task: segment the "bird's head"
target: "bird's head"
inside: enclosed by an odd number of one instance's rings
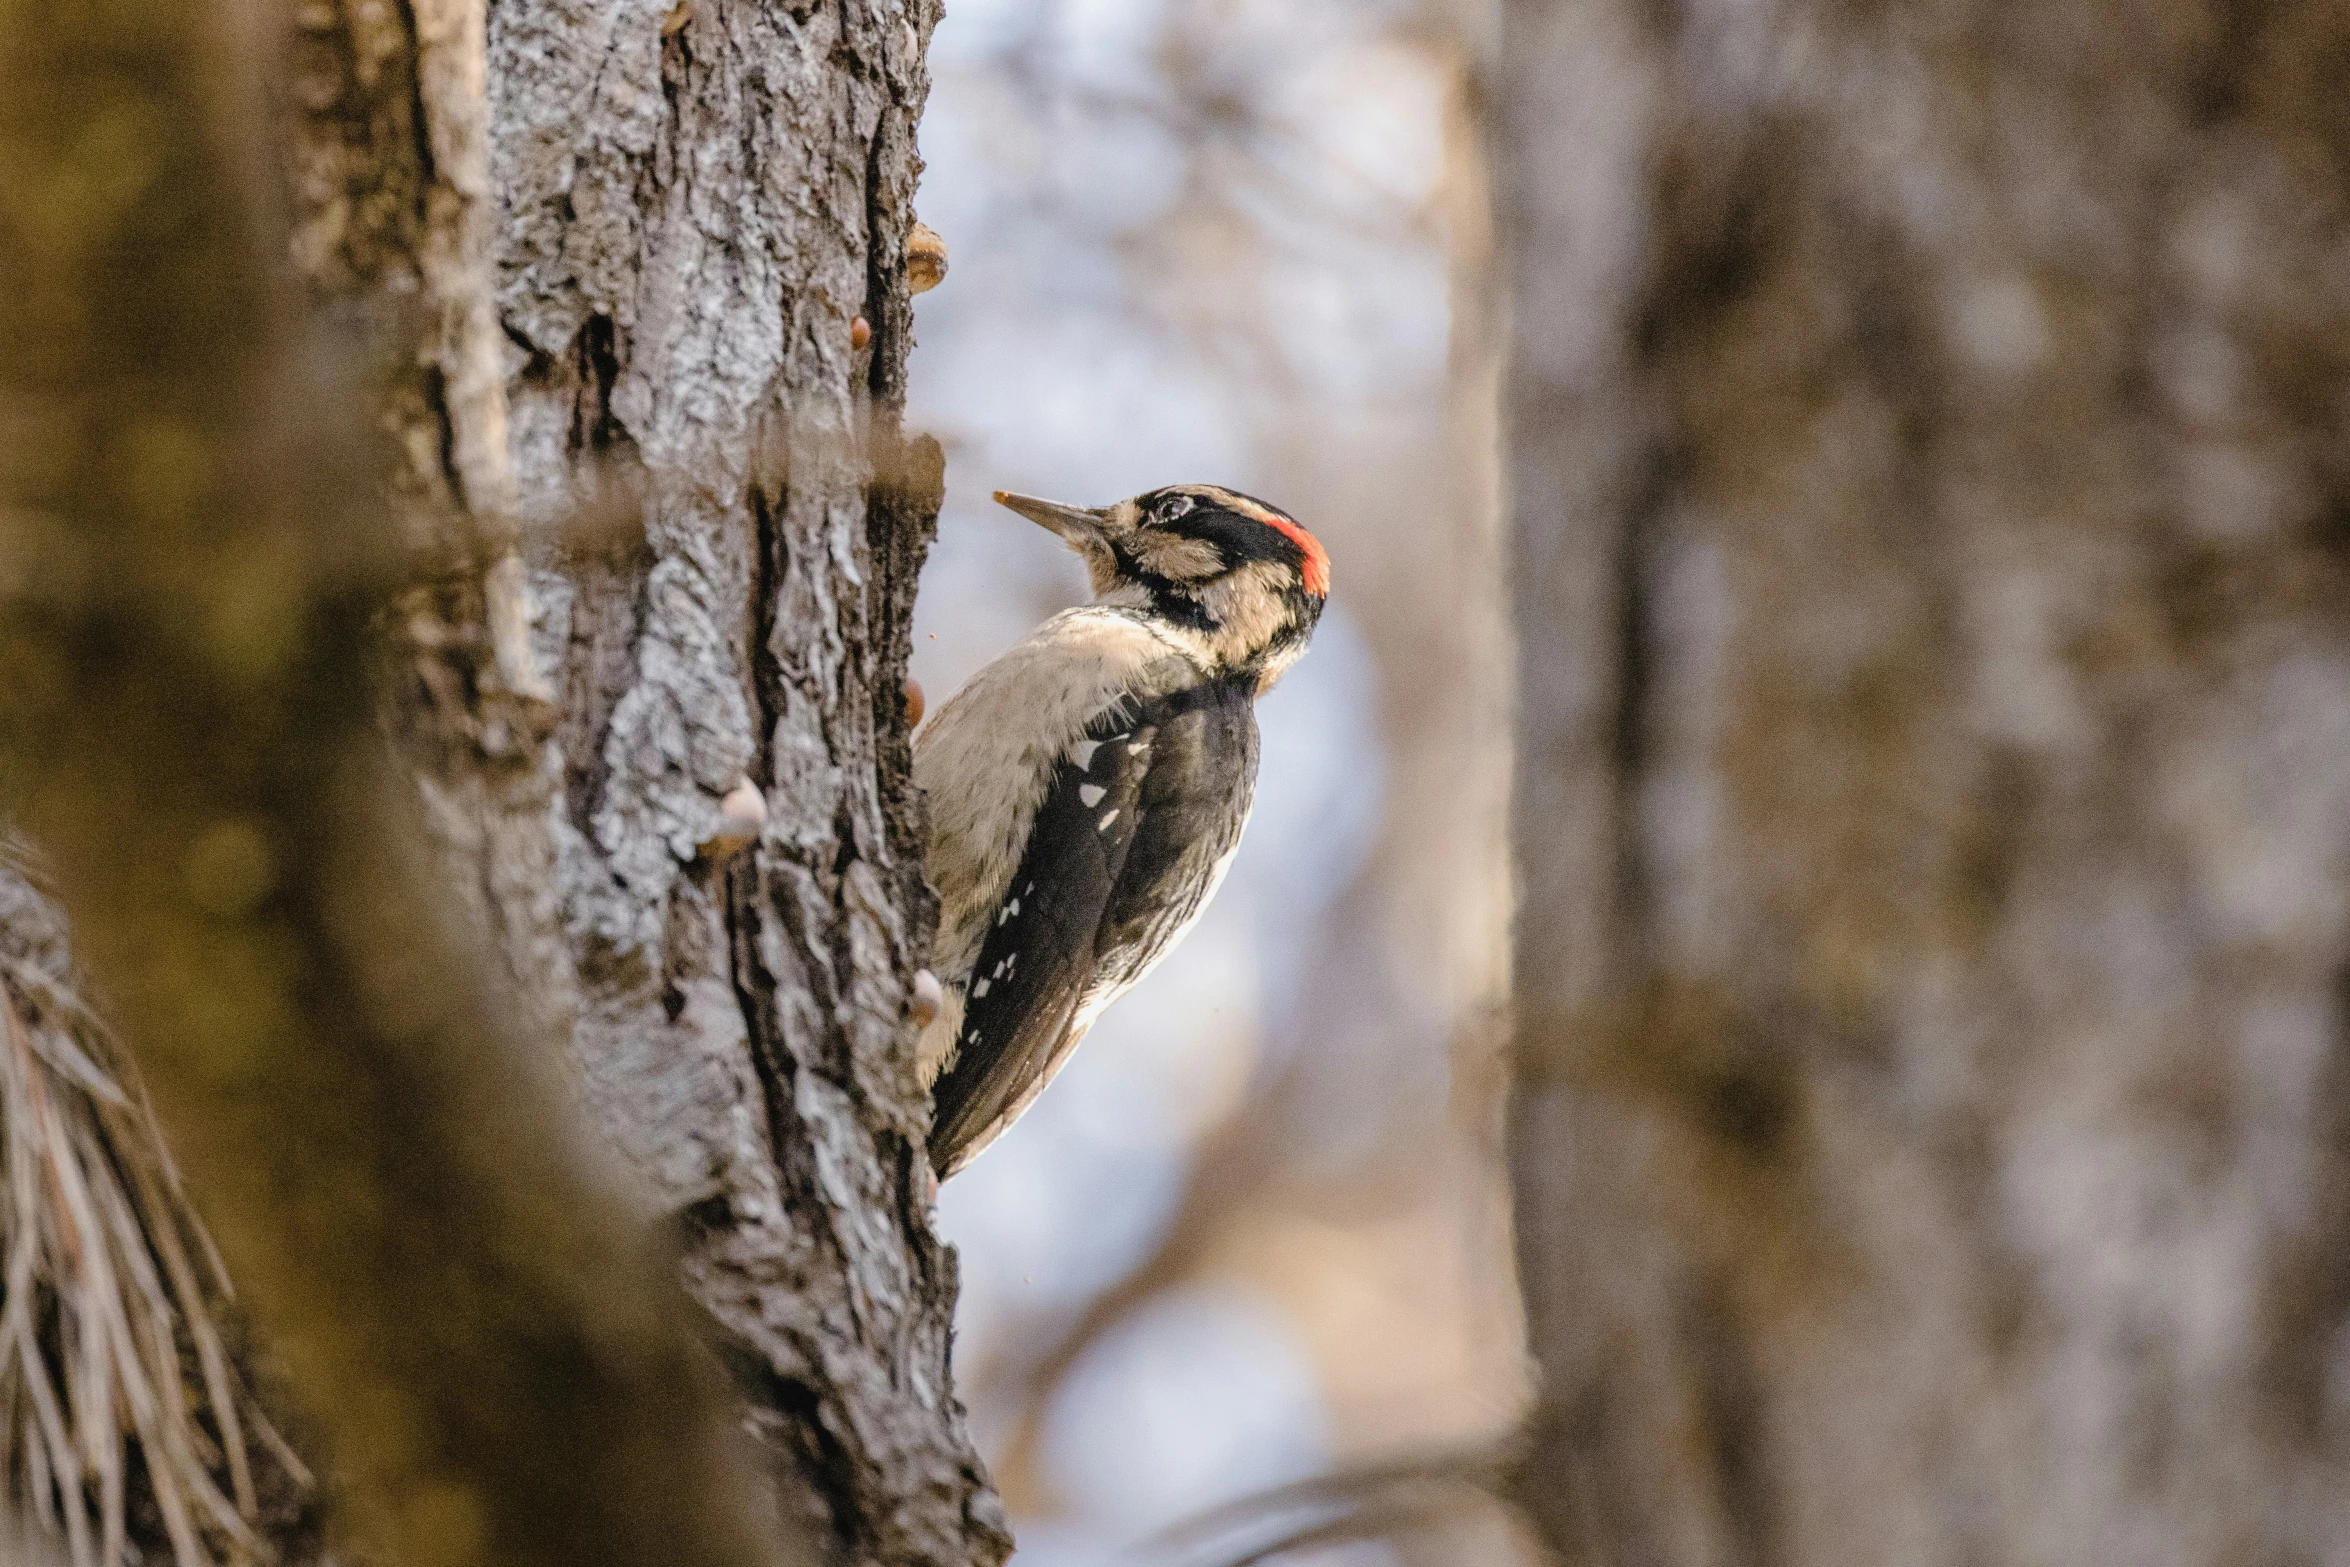
[[[1207,667],[1218,674],[1254,674],[1263,690],[1303,653],[1328,596],[1329,558],[1318,540],[1292,516],[1264,502],[1212,484],[1184,484],[1159,488],[1107,507],[1085,508],[999,491],[994,499],[1060,536],[1086,563],[1098,603],[1147,611],[1186,639]]]

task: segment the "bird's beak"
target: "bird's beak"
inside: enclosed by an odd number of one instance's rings
[[[1107,509],[1088,509],[1005,491],[997,491],[992,495],[995,501],[1058,535],[1073,546],[1083,549],[1101,543],[1103,525],[1108,519]]]

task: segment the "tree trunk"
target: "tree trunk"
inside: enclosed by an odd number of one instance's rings
[[[1010,1547],[946,1376],[954,1265],[928,1229],[927,1107],[904,1049],[906,997],[931,924],[902,693],[911,595],[940,501],[941,455],[898,428],[911,319],[904,265],[932,4],[602,4],[425,0],[384,7],[320,0],[300,7],[277,125],[291,174],[292,257],[319,310],[358,329],[405,544],[426,570],[393,610],[386,725],[440,847],[454,924],[487,936],[529,1024],[569,1041],[569,1076],[645,1211],[675,1221],[686,1278],[769,1457],[785,1528],[854,1563],[995,1563]],[[756,842],[731,853],[719,800],[747,778],[765,802]]]
[[[407,812],[385,790],[368,630],[399,561],[381,504],[351,456],[357,409],[326,387],[254,214],[251,73],[230,20],[183,0],[106,9],[0,6],[0,54],[17,89],[0,102],[0,336],[6,336],[0,549],[0,783],[51,854],[64,903],[143,1064],[244,1294],[325,1433],[365,1553],[417,1567],[607,1563],[756,1567],[789,1554],[753,1531],[719,1451],[707,1378],[635,1236],[575,1162],[508,1008],[423,884]],[[9,1243],[2,1409],[39,1405],[39,1448],[9,1447],[10,1490],[55,1525],[73,1562],[274,1560],[310,1545],[259,1495],[237,1427],[242,1401],[204,1324],[173,1319],[209,1305],[141,1105],[74,1043],[104,1033],[74,994],[59,933],[14,854],[0,882],[11,929],[0,943]],[[67,1412],[42,1391],[58,1363]],[[135,1427],[136,1465],[108,1424]],[[84,1452],[57,1440],[69,1411]],[[116,1112],[92,1130],[86,1099]]]
[[[425,227],[409,263],[440,330],[426,335],[417,394],[389,401],[426,415],[407,447],[438,460],[408,488],[470,507],[477,535],[520,537],[529,561],[536,648],[511,645],[498,568],[409,625],[420,677],[398,701],[398,725],[457,875],[480,899],[518,981],[569,1023],[575,1081],[651,1208],[682,1224],[686,1276],[773,1456],[786,1510],[856,1563],[992,1563],[1010,1549],[946,1375],[954,1270],[927,1225],[926,1104],[901,1046],[908,988],[931,922],[902,694],[912,596],[940,502],[940,454],[898,429],[912,317],[904,267],[932,5],[814,6],[686,0],[673,7],[507,0],[482,19],[457,0],[438,18],[420,6],[411,24],[422,134],[396,124],[359,159],[362,179],[424,147]],[[724,853],[719,802],[746,779],[765,798],[764,830],[745,853]],[[338,15],[356,61],[399,52],[357,41],[384,21],[353,5]],[[335,100],[398,102],[396,70],[371,87],[353,70]],[[351,241],[330,189],[303,230]],[[451,645],[484,650],[451,677]],[[542,674],[553,724],[534,730]]]
[[[1522,1271],[1544,1387],[1526,1499],[1566,1559],[1610,1563],[2339,1561],[2350,1532],[2350,1016],[2350,598],[2350,249],[2350,14],[2327,3],[1715,8],[1512,0],[1498,134],[1516,294],[1511,429],[1523,702],[1516,833],[1525,884],[1517,953],[1521,1085],[1513,1136]]]
[[[928,1227],[927,1108],[907,1051],[906,996],[931,928],[903,693],[912,597],[942,492],[939,449],[899,433],[912,316],[905,268],[932,3],[806,6],[685,0],[673,9],[582,0],[506,0],[489,17],[488,59],[496,308],[508,342],[512,443],[523,514],[537,524],[602,514],[566,537],[540,527],[531,552],[543,651],[559,686],[562,795],[555,825],[564,932],[581,987],[573,1052],[596,1118],[686,1232],[686,1270],[802,1514],[820,1519],[842,1561],[991,1564],[1010,1548],[947,1379],[954,1268]],[[765,830],[741,857],[712,862],[720,798],[747,776],[765,797]]]

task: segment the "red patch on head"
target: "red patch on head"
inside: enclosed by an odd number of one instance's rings
[[[1312,533],[1294,519],[1274,509],[1241,501],[1235,508],[1284,534],[1299,548],[1303,557],[1301,573],[1306,590],[1317,597],[1327,598],[1329,585],[1329,562],[1327,552]]]

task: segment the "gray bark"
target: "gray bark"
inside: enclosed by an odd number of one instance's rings
[[[898,429],[911,320],[904,271],[931,5],[581,5],[420,0],[387,8],[325,0],[299,8],[277,126],[291,176],[292,259],[318,311],[355,329],[403,539],[423,577],[394,606],[384,723],[439,848],[450,919],[498,957],[525,1033],[568,1038],[570,1075],[629,1192],[679,1234],[684,1277],[770,1462],[784,1531],[855,1563],[991,1563],[1010,1547],[946,1375],[954,1260],[930,1235],[925,1103],[905,1051],[905,995],[932,921],[901,693],[912,595],[941,491],[938,448]],[[739,855],[714,850],[721,795],[748,777],[767,804],[762,836]]]
[[[930,5],[790,6],[693,1],[666,14],[643,5],[508,0],[491,13],[488,52],[497,308],[508,339],[512,445],[524,517],[542,525],[587,515],[589,527],[532,535],[542,655],[558,673],[563,796],[556,822],[563,928],[581,985],[573,1052],[595,1116],[686,1232],[686,1275],[805,1514],[821,1517],[845,1561],[990,1563],[1010,1548],[947,1380],[953,1261],[927,1228],[926,1107],[904,1047],[907,986],[931,928],[901,697],[912,595],[941,494],[937,447],[898,432],[911,314],[904,273]],[[767,800],[760,842],[722,865],[701,854],[725,792],[747,775]]]
[[[383,784],[368,630],[397,564],[382,503],[350,454],[360,405],[322,385],[254,212],[251,75],[227,21],[183,0],[108,10],[0,7],[0,47],[17,89],[0,102],[1,227],[0,367],[0,594],[0,786],[48,852],[77,937],[150,1082],[235,1278],[328,1440],[354,1532],[371,1554],[420,1567],[599,1561],[749,1567],[787,1554],[753,1533],[719,1452],[716,1400],[640,1241],[569,1154],[538,1052],[422,883],[409,813]],[[62,1531],[74,1563],[125,1560],[125,1492],[145,1550],[253,1561],[290,1546],[241,1459],[232,1378],[170,1314],[208,1304],[137,1105],[72,1038],[95,1035],[56,930],[12,867],[3,969],[10,1225],[7,1398],[40,1397],[46,1360],[60,1361],[88,1466],[30,1453],[21,1489]],[[231,1493],[200,1482],[215,1439],[188,1416],[180,1344],[198,1357]],[[135,1423],[141,1466],[123,1465],[107,1420]],[[74,1525],[98,1492],[100,1540]]]
[[[1525,1498],[1566,1560],[1616,1563],[2323,1562],[2350,1555],[2350,1015],[2350,554],[2350,265],[2350,124],[2340,109],[2350,18],[2329,4],[1680,6],[1512,0],[1497,140],[1516,300],[1510,431],[1521,645],[1519,1093],[1513,1136],[1522,1272],[1544,1384]]]
[[[523,539],[536,611],[534,649],[503,640],[498,571],[430,605],[397,725],[445,843],[522,986],[570,1026],[575,1082],[650,1209],[679,1221],[686,1273],[783,1481],[785,1508],[858,1563],[995,1561],[1009,1546],[946,1375],[954,1270],[927,1226],[926,1105],[901,1048],[906,993],[930,926],[901,695],[912,593],[940,496],[937,448],[898,430],[911,316],[904,273],[929,5],[589,4],[507,0],[490,11],[480,65],[435,64],[436,39],[475,36],[463,11],[413,17],[429,179],[451,194],[421,203],[428,230],[453,230],[473,269],[435,269],[440,240],[414,242],[416,290],[441,325],[421,356],[423,436],[406,444],[439,459],[411,488],[471,509],[474,537]],[[709,853],[723,795],[747,777],[767,802],[762,838],[739,857]],[[445,670],[450,642],[482,648],[454,678]]]

